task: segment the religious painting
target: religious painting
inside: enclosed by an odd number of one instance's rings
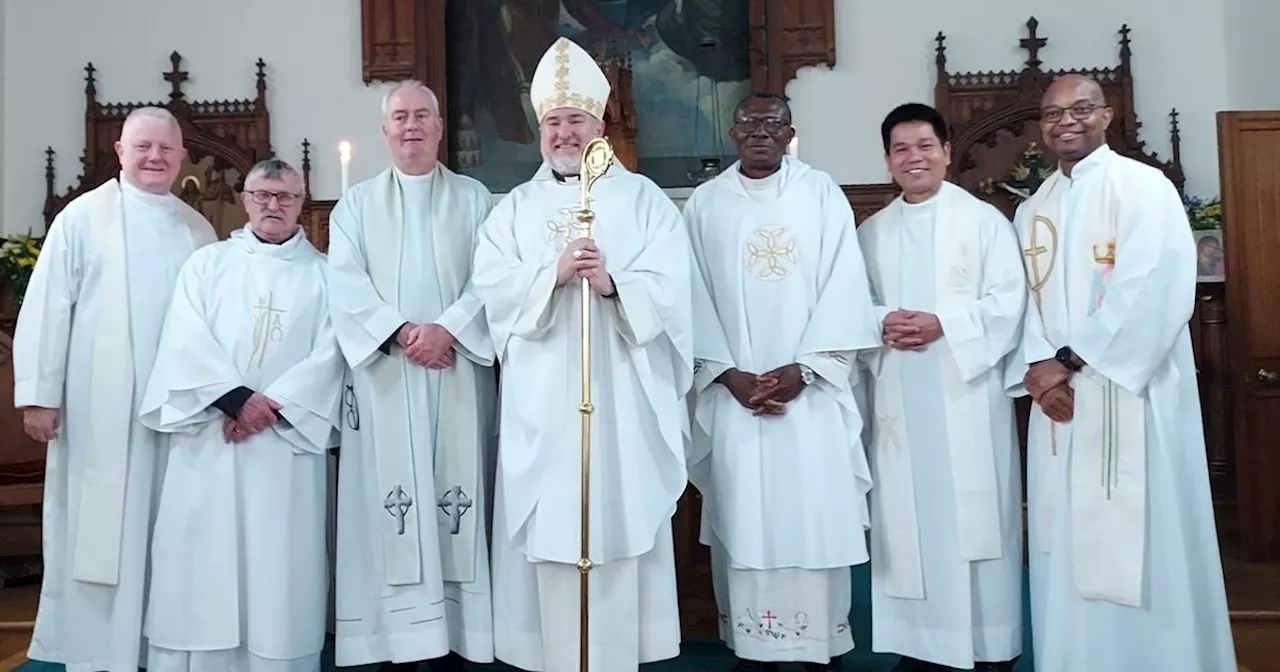
[[[1197,255],[1197,282],[1222,282],[1225,278],[1225,268],[1222,231],[1219,229],[1194,231]]]
[[[234,231],[242,227],[248,220],[247,213],[239,196],[237,183],[242,179],[241,175],[224,160],[207,154],[192,152],[181,168],[172,190],[174,194],[204,216],[214,228],[219,239],[226,239]]]
[[[750,91],[747,14],[748,0],[456,0],[448,3],[447,36],[451,164],[460,172],[481,180],[493,193],[504,193],[528,179],[542,163],[537,122],[530,100],[529,87],[537,65],[546,49],[560,36],[574,40],[603,65],[622,61],[631,69],[633,102],[636,111],[638,170],[665,188],[694,186],[737,157],[727,135],[735,104]]]

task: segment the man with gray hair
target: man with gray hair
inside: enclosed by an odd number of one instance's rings
[[[243,200],[250,222],[226,239],[195,252],[183,267],[164,326],[156,362],[141,408],[141,423],[171,436],[153,535],[146,633],[149,642],[148,669],[152,672],[193,672],[199,670],[274,670],[278,672],[318,672],[324,640],[328,573],[326,559],[326,450],[338,444],[336,427],[344,368],[329,318],[325,258],[309,243],[297,221],[304,200],[301,174],[284,162],[272,158],[256,165],[246,177]]]
[[[217,239],[213,229],[201,215],[170,193],[186,155],[178,122],[164,108],[135,109],[125,121],[115,148],[121,174],[71,201],[51,223],[18,317],[14,347],[15,406],[24,410],[24,429],[35,441],[48,442],[43,527],[45,575],[29,659],[64,664],[69,672],[134,672],[142,664],[141,633],[156,456],[165,454],[163,438],[136,420],[176,278],[183,263],[196,250]]]
[[[493,662],[493,642],[488,553],[489,472],[495,447],[496,376],[484,312],[469,283],[477,229],[492,207],[492,196],[477,180],[453,173],[436,159],[444,129],[435,94],[418,82],[405,82],[393,88],[385,100],[382,130],[394,164],[373,178],[355,185],[340,200],[330,218],[329,293],[336,336],[351,371],[345,389],[339,469],[336,577],[336,665],[347,666],[384,662],[402,665],[439,657],[432,669],[463,670],[462,658],[477,662]]]

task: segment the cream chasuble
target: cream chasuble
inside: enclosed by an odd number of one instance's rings
[[[336,619],[336,661],[342,666],[384,661],[411,661],[437,657],[451,650],[479,663],[493,660],[487,528],[490,495],[485,476],[493,461],[496,378],[492,370],[493,356],[482,304],[467,286],[478,226],[492,206],[492,197],[480,183],[437,164],[433,172],[413,177],[392,168],[353,187],[333,211],[329,254],[332,315],[337,339],[351,370],[344,394],[338,488]],[[455,364],[447,369],[431,369],[412,363],[398,344],[385,347],[396,329],[407,322],[439,324],[455,337]]]
[[[641,663],[675,657],[680,641],[671,517],[687,483],[685,457],[688,426],[686,398],[692,379],[692,258],[678,209],[653,182],[614,163],[593,187],[594,235],[616,287],[616,298],[592,297],[592,379],[590,526],[591,669],[627,672]],[[474,289],[483,299],[503,377],[493,544],[495,656],[523,670],[572,672],[578,669],[578,563],[581,537],[580,376],[581,291],[577,281],[555,288],[556,266],[564,247],[583,233],[576,221],[580,187],[576,177],[560,181],[545,164],[531,181],[516,188],[497,205],[482,228],[474,266]]]
[[[1070,506],[1076,584],[1081,596],[1132,606],[1142,604],[1146,540],[1146,402],[1139,389],[1127,389],[1090,368],[1071,378],[1076,400],[1071,436],[1070,494],[1044,489],[1028,504],[1037,522],[1033,550],[1048,552],[1053,510],[1059,506]],[[1018,231],[1024,250],[1024,261],[1034,301],[1031,305],[1051,343],[1069,344],[1073,326],[1088,321],[1103,304],[1129,223],[1122,215],[1128,197],[1142,191],[1130,182],[1147,176],[1121,161],[1106,160],[1099,168],[1103,192],[1082,205],[1088,210],[1072,215],[1072,221],[1088,229],[1061,233],[1058,227],[1064,222],[1060,204],[1068,188],[1061,172],[1055,172],[1022,207],[1027,214]],[[1056,440],[1049,442],[1050,458],[1039,463],[1044,470],[1055,470],[1058,453]],[[1030,421],[1056,434],[1048,416],[1036,411]],[[1060,252],[1060,241],[1069,245]]]
[[[738,163],[697,189],[684,207],[701,282],[708,290],[711,305],[695,314],[697,417],[689,477],[702,495],[702,542],[710,546],[721,637],[739,658],[758,661],[791,661],[824,664],[855,647],[848,616],[852,598],[849,567],[866,562],[867,495],[872,483],[860,437],[862,424],[851,389],[851,367],[859,350],[876,348],[875,316],[851,209],[838,186],[828,175],[788,156],[776,172],[759,180],[744,177]],[[779,416],[756,417],[714,379],[731,366],[756,375],[793,362],[809,366],[816,376]]]
[[[933,274],[936,313],[943,322],[945,339],[930,346],[946,350],[937,356],[942,395],[961,556],[966,561],[989,560],[1002,556],[1000,495],[997,484],[990,403],[984,374],[1002,361],[1005,352],[985,352],[1004,343],[1010,351],[1016,343],[1011,339],[993,339],[967,312],[992,289],[982,263],[991,243],[984,221],[990,218],[991,207],[949,182],[943,182],[935,205]],[[886,347],[870,354],[868,361],[874,379],[873,466],[877,487],[873,495],[876,536],[884,541],[877,545],[873,572],[883,580],[886,593],[892,597],[918,599],[925,597],[911,453],[905,422],[902,358],[915,354]],[[904,228],[901,196],[859,229],[868,257],[868,269],[883,315],[903,306],[900,270],[909,263],[902,255]],[[1018,306],[1010,305],[1016,326],[1025,293],[1017,292]]]
[[[45,583],[29,658],[66,664],[70,672],[134,670],[139,663],[142,602],[154,472],[165,458],[160,436],[136,423],[137,410],[151,367],[169,297],[181,265],[193,251],[215,240],[212,227],[196,212],[171,194],[151,194],[126,183],[122,175],[75,199],[54,219],[33,273],[17,325],[14,342],[15,405],[62,409],[58,437],[49,444],[46,466],[44,542]]]
[[[258,240],[247,225],[226,240],[197,251],[183,268],[166,321],[157,359],[141,411],[141,422],[172,437],[155,523],[146,632],[150,644],[149,671],[180,672],[202,669],[256,669],[265,664],[282,671],[305,672],[318,669],[323,646],[327,575],[325,540],[326,448],[338,445],[336,426],[345,368],[329,319],[325,260],[300,230],[279,246]],[[212,406],[222,395],[243,386],[279,403],[282,420],[238,445],[223,439],[223,413]]]

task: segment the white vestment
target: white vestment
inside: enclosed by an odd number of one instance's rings
[[[685,466],[686,396],[692,380],[691,255],[679,211],[653,182],[614,163],[591,189],[595,221],[592,233],[617,288],[615,299],[592,294],[591,306],[590,525],[590,669],[626,672],[643,663],[678,656],[680,636],[670,518],[688,480]],[[474,289],[483,300],[503,378],[493,544],[495,639],[497,658],[530,672],[572,672],[579,669],[578,569],[581,523],[580,400],[581,283],[576,279],[555,289],[557,262],[565,246],[583,233],[577,220],[579,180],[559,181],[545,164],[530,181],[514,189],[484,223],[474,265]]]
[[[325,540],[326,450],[338,443],[337,420],[345,368],[329,321],[325,260],[300,230],[279,246],[260,241],[248,226],[190,256],[178,280],[140,417],[145,426],[171,435],[152,539],[151,573],[145,631],[150,645],[148,661],[151,672],[200,672],[207,670],[254,672],[319,672],[328,584]],[[237,445],[223,438],[224,413],[212,406],[216,400],[241,386],[279,402],[281,421]]]
[[[409,176],[393,168],[352,187],[333,211],[329,249],[331,314],[337,338],[351,372],[345,385],[339,469],[336,582],[336,665],[349,666],[383,661],[408,662],[444,656],[453,651],[476,663],[494,660],[486,525],[490,499],[485,476],[494,460],[496,384],[492,349],[481,303],[467,287],[478,227],[491,208],[491,194],[478,182],[439,165],[425,176]],[[456,337],[454,366],[444,371],[415,365],[397,344],[382,353],[379,348],[405,323],[437,323]]]
[[[153,491],[164,457],[162,437],[136,422],[138,408],[150,374],[172,290],[183,263],[193,251],[217,239],[212,228],[198,213],[171,194],[153,194],[131,186],[122,175],[70,202],[52,223],[33,273],[17,323],[14,347],[15,405],[61,409],[58,437],[48,445],[43,518],[44,577],[36,624],[28,654],[31,659],[65,664],[69,672],[135,672],[144,656],[141,640]]]
[[[901,196],[858,228],[877,304],[880,329],[886,316],[897,309],[936,314],[944,335],[921,351],[884,348],[866,358],[873,382],[871,462],[876,486],[872,493],[872,649],[966,670],[979,661],[998,662],[1016,659],[1022,651],[1022,489],[1013,402],[1004,389],[1008,355],[1018,347],[1027,292],[1012,225],[998,210],[947,181],[938,193],[922,203],[906,203]]]
[[[1196,250],[1182,202],[1171,182],[1157,170],[1121,156],[1104,145],[1074,166],[1071,177],[1056,171],[1019,210],[1015,222],[1034,299],[1027,307],[1019,370],[1011,370],[1010,386],[1018,394],[1028,364],[1052,358],[1059,347],[1069,346],[1087,365],[1072,378],[1075,417],[1067,423],[1052,423],[1036,405],[1030,418],[1027,468],[1034,659],[1039,672],[1083,672],[1087,670],[1235,670],[1236,666],[1208,480],[1202,419],[1188,326],[1196,289]]]
[[[852,596],[850,567],[867,561],[868,494],[872,480],[860,436],[863,424],[851,388],[851,371],[859,350],[879,347],[871,296],[852,214],[845,196],[829,176],[787,156],[780,169],[758,181],[742,176],[738,164],[696,189],[684,208],[694,253],[713,308],[697,311],[697,420],[689,477],[703,496],[703,542],[710,545],[722,637],[740,658],[761,661],[801,661],[824,663],[854,648],[849,619]],[[757,417],[714,380],[729,367],[757,375],[794,362],[811,367],[816,377],[778,416]],[[729,357],[718,356],[716,342],[723,337]]]

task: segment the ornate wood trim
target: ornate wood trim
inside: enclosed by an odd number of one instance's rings
[[[309,140],[304,139],[302,144],[303,150],[301,167],[307,199],[300,216],[300,222],[310,242],[322,253],[327,253],[329,237],[329,220],[331,212],[337,204],[337,200],[313,200],[310,183],[311,165],[309,150],[310,145]]]
[[[117,175],[120,167],[113,144],[119,139],[124,120],[135,109],[148,106],[165,107],[177,118],[183,132],[185,145],[194,162],[208,154],[224,161],[244,176],[258,160],[271,156],[270,120],[266,99],[265,63],[260,58],[256,63],[256,97],[252,99],[212,101],[188,101],[181,87],[189,79],[188,72],[180,69],[182,58],[176,50],[170,56],[172,69],[161,77],[171,85],[168,103],[102,103],[97,100],[95,69],[92,63],[86,65],[85,147],[81,159],[83,169],[74,186],[69,186],[66,193],[58,195],[55,190],[54,150],[49,146],[46,151],[46,197],[43,215],[47,226],[70,201]],[[239,191],[242,185],[238,184],[234,188]]]
[[[750,39],[752,89],[783,95],[786,86],[802,67],[818,65],[833,67],[836,63],[834,0],[750,0],[748,20]]]
[[[894,183],[871,183],[840,186],[854,212],[855,221],[859,226],[868,218],[893,201],[900,194],[900,188]]]
[[[1180,138],[1176,109],[1170,112],[1172,159],[1166,162],[1153,152],[1148,152],[1137,134],[1142,125],[1137,118],[1133,98],[1132,53],[1127,24],[1120,29],[1119,65],[1111,68],[1081,68],[1043,71],[1039,54],[1049,41],[1038,34],[1038,21],[1032,16],[1027,22],[1028,36],[1018,43],[1029,55],[1021,71],[950,73],[946,70],[945,34],[937,34],[935,104],[951,127],[952,163],[949,178],[975,194],[987,198],[1011,216],[1015,200],[992,187],[992,181],[1005,179],[1004,175],[989,174],[998,162],[1000,170],[1009,170],[1026,149],[1034,152],[1039,139],[1038,124],[1040,98],[1055,78],[1065,74],[1082,74],[1094,78],[1102,87],[1115,115],[1108,131],[1109,145],[1118,152],[1162,170],[1181,192],[1186,181],[1180,159]],[[1008,148],[1015,144],[1020,146],[1014,156],[991,157],[986,163],[981,155],[1000,146]],[[1029,187],[1038,186],[1039,180],[1033,180]]]

